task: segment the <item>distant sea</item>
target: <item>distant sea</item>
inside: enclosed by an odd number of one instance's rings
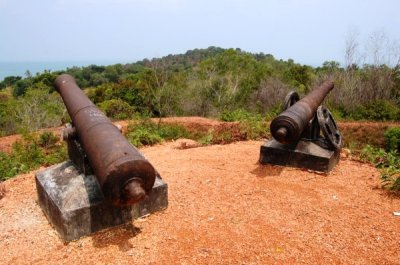
[[[25,74],[28,69],[32,75],[36,75],[36,73],[41,73],[46,70],[55,71],[62,70],[66,70],[66,68],[70,68],[75,66],[80,67],[87,66],[92,64],[101,65],[111,65],[119,62],[113,61],[72,61],[68,62],[64,61],[65,62],[59,61],[61,62],[0,62],[0,83],[6,76],[17,76],[26,77]]]

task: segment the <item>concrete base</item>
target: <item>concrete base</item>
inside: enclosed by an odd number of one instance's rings
[[[130,207],[118,208],[107,203],[104,199],[99,183],[94,175],[85,175],[81,173],[71,161],[66,161],[37,173],[35,177],[38,196],[38,202],[50,222],[59,233],[64,241],[70,241],[78,238],[106,228],[123,224],[131,221],[136,218],[167,208],[168,204],[168,189],[167,185],[161,178],[157,177],[152,191],[148,197],[143,201]]]
[[[300,140],[296,145],[284,145],[278,142],[274,139],[272,139],[263,144],[260,149],[260,158],[259,160],[261,164],[269,164],[303,168],[326,173],[332,170],[335,165],[339,162],[340,156],[340,150],[333,151],[327,149],[323,146],[324,142],[317,143],[312,141]]]

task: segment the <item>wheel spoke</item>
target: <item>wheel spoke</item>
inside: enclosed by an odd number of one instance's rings
[[[340,132],[332,115],[329,110],[325,107],[324,106],[320,106],[317,110],[317,116],[320,127],[324,136],[333,149],[339,149],[341,148],[342,140]]]

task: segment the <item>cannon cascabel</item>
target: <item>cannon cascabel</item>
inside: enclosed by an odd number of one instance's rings
[[[287,109],[280,114],[271,122],[270,126],[270,130],[273,137],[279,142],[283,144],[289,144],[296,143],[300,138],[304,130],[307,126],[310,121],[314,116],[317,109],[329,92],[333,89],[334,85],[332,81],[325,81],[323,84],[316,88],[303,98]]]

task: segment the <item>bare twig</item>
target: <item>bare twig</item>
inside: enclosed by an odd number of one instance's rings
[[[1,182],[0,183],[0,199],[2,199],[5,195],[6,191],[5,184]]]

